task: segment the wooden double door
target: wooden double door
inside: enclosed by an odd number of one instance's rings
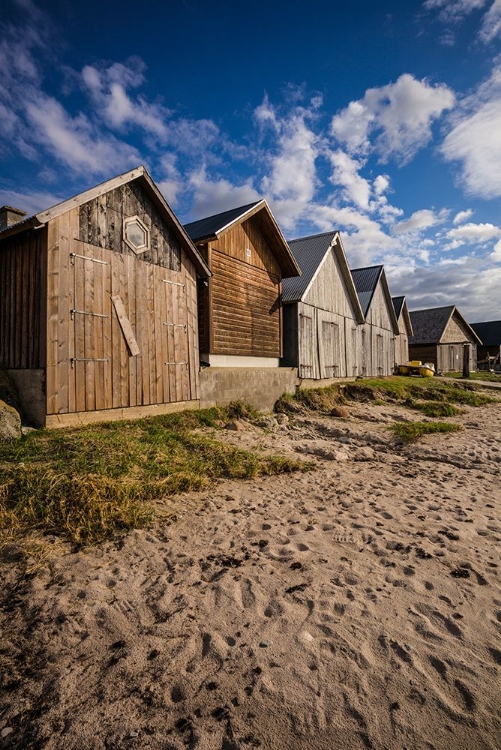
[[[145,262],[135,256],[122,254],[84,243],[78,243],[66,257],[60,257],[61,271],[68,287],[59,294],[58,309],[57,342],[48,341],[49,351],[57,346],[57,366],[52,372],[48,369],[47,397],[48,413],[83,412],[185,401],[198,398],[198,361],[195,281],[184,264],[179,273]]]

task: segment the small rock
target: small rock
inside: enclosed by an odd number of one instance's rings
[[[0,737],[3,739],[9,736],[15,730],[11,727],[4,727],[0,732]]]
[[[225,424],[225,428],[226,430],[237,431],[242,431],[244,428],[241,422],[234,420]]]
[[[264,640],[259,643],[259,647],[262,648],[266,648],[270,646],[271,644],[271,642],[266,640]]]
[[[281,414],[277,414],[275,418],[278,424],[279,425],[283,425],[288,424],[289,420],[289,418],[286,414],[280,413]]]
[[[21,419],[17,410],[0,399],[0,442],[15,440],[21,438]]]
[[[339,418],[346,419],[349,417],[349,413],[347,409],[345,407],[341,406],[336,406],[331,409],[330,416],[331,416]]]
[[[373,460],[375,456],[375,451],[369,447],[365,447],[361,446],[363,447],[358,448],[356,452],[356,456],[357,460]]]
[[[264,429],[268,429],[271,430],[277,427],[278,425],[277,419],[274,417],[264,417],[264,418],[258,421],[257,424],[260,428]]]

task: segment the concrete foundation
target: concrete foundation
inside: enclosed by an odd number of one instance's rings
[[[34,427],[45,427],[45,421],[46,404],[45,389],[45,372],[41,369],[11,369],[6,371],[10,379],[14,384],[18,392],[21,405],[23,421]]]
[[[217,405],[226,405],[233,401],[241,400],[251,404],[255,408],[261,411],[271,411],[276,401],[285,393],[294,393],[299,381],[296,368],[220,368],[210,367],[202,370],[200,374],[200,404],[202,409]]]

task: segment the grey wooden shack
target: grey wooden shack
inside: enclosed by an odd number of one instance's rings
[[[496,321],[491,321],[475,323],[471,324],[471,327],[479,337],[482,343],[477,346],[477,363],[483,362],[489,367],[494,366],[497,370],[501,365],[501,320]]]
[[[147,416],[199,404],[200,395],[196,289],[197,277],[207,279],[211,273],[145,168],[141,166],[19,222],[9,209],[0,234],[0,366],[18,386],[25,417],[38,426],[72,425],[93,421]]]
[[[399,333],[399,327],[383,265],[379,265],[352,270],[351,274],[357,291],[365,321],[357,331],[357,371],[360,375],[372,377],[386,376],[393,374],[395,367],[395,340]]]
[[[410,316],[407,305],[405,296],[392,297],[393,304],[399,327],[399,333],[395,339],[395,361],[397,365],[406,363],[409,359],[409,348],[408,341],[413,332]]]
[[[299,377],[309,379],[320,379],[352,376],[357,374],[357,326],[365,321],[356,290],[347,263],[339,232],[333,231],[290,241],[289,245],[302,273],[301,277],[283,279],[284,328],[284,346],[283,365],[299,367]]]
[[[477,347],[481,340],[459,311],[455,305],[440,307],[409,312],[413,329],[413,334],[409,340],[409,354],[411,359],[434,363],[437,372],[462,372],[466,345],[468,349],[469,367],[471,372],[476,369],[477,353]]]

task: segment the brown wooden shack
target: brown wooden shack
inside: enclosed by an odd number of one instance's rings
[[[358,357],[357,370],[359,375],[374,377],[386,376],[393,374],[395,367],[395,339],[399,334],[399,327],[383,266],[375,266],[352,270],[352,275],[365,319],[365,323],[359,327],[357,332],[358,338],[357,353]]]
[[[392,297],[393,304],[399,327],[399,333],[395,339],[395,361],[396,365],[405,364],[409,359],[409,346],[408,341],[413,332],[410,316],[407,305],[405,296]]]
[[[409,340],[409,352],[411,360],[418,360],[433,363],[437,372],[462,372],[466,345],[468,349],[469,368],[471,372],[476,369],[477,353],[477,345],[481,343],[480,339],[455,306],[440,307],[415,311],[410,311],[413,333]]]
[[[39,427],[159,413],[193,403],[199,398],[199,366],[196,285],[198,276],[208,279],[210,271],[144,167],[138,167],[34,216],[0,230],[0,365],[18,386],[25,415]]]
[[[185,225],[186,230],[211,270],[212,275],[207,284],[199,284],[199,321],[201,362],[218,367],[277,367],[282,353],[282,278],[301,274],[297,264],[265,200],[226,211]]]
[[[284,364],[299,367],[299,377],[307,379],[328,379],[357,375],[357,326],[365,320],[347,262],[339,233],[334,231],[290,241],[289,245],[302,272],[301,277],[285,279],[283,283],[284,327]]]

